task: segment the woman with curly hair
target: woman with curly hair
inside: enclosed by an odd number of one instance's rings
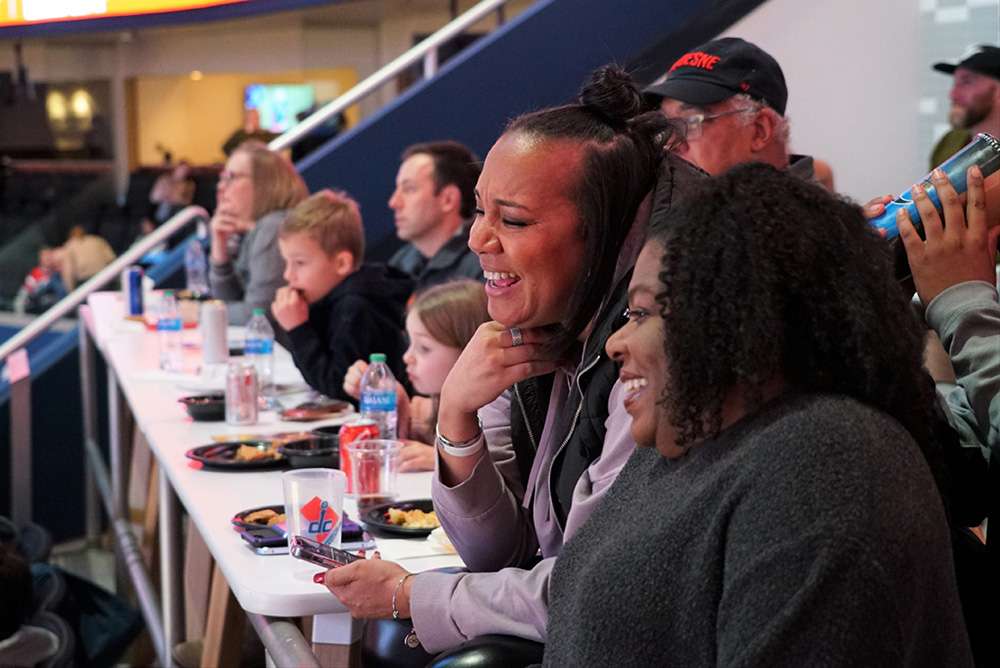
[[[892,277],[883,244],[868,227],[858,207],[766,165],[745,165],[698,185],[682,205],[654,224],[629,286],[628,323],[608,340],[607,350],[620,364],[633,437],[640,446],[589,520],[563,550],[552,577],[546,665],[972,665],[968,641],[957,595],[945,513],[928,461],[932,394],[921,367],[922,333]]]

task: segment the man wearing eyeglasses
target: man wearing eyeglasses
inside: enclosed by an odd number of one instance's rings
[[[665,116],[679,122],[683,135],[673,151],[712,175],[719,174],[736,165],[748,162],[764,162],[806,178],[814,178],[813,161],[809,156],[789,155],[789,125],[784,116],[787,99],[787,89],[783,73],[775,59],[757,46],[742,39],[729,37],[711,41],[680,57],[665,75],[644,90],[647,100],[657,104]]]

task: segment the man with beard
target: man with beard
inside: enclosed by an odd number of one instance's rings
[[[935,70],[953,75],[953,83],[949,96],[951,104],[949,119],[953,129],[944,135],[931,153],[930,166],[934,168],[967,144],[976,133],[985,132],[1000,137],[1000,46],[980,45],[957,64],[940,62],[932,66]]]

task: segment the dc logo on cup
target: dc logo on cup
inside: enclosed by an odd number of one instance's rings
[[[300,508],[301,517],[307,521],[305,535],[323,544],[331,544],[338,534],[341,519],[328,502],[316,496]]]

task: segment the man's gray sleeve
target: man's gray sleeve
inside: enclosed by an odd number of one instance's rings
[[[938,387],[938,392],[946,401],[954,422],[961,422],[962,426],[955,426],[963,436],[970,432],[976,434],[978,441],[991,449],[1000,448],[1000,297],[995,286],[984,281],[970,281],[953,286],[940,294],[927,306],[925,316],[928,323],[938,334],[955,370],[957,383]]]

